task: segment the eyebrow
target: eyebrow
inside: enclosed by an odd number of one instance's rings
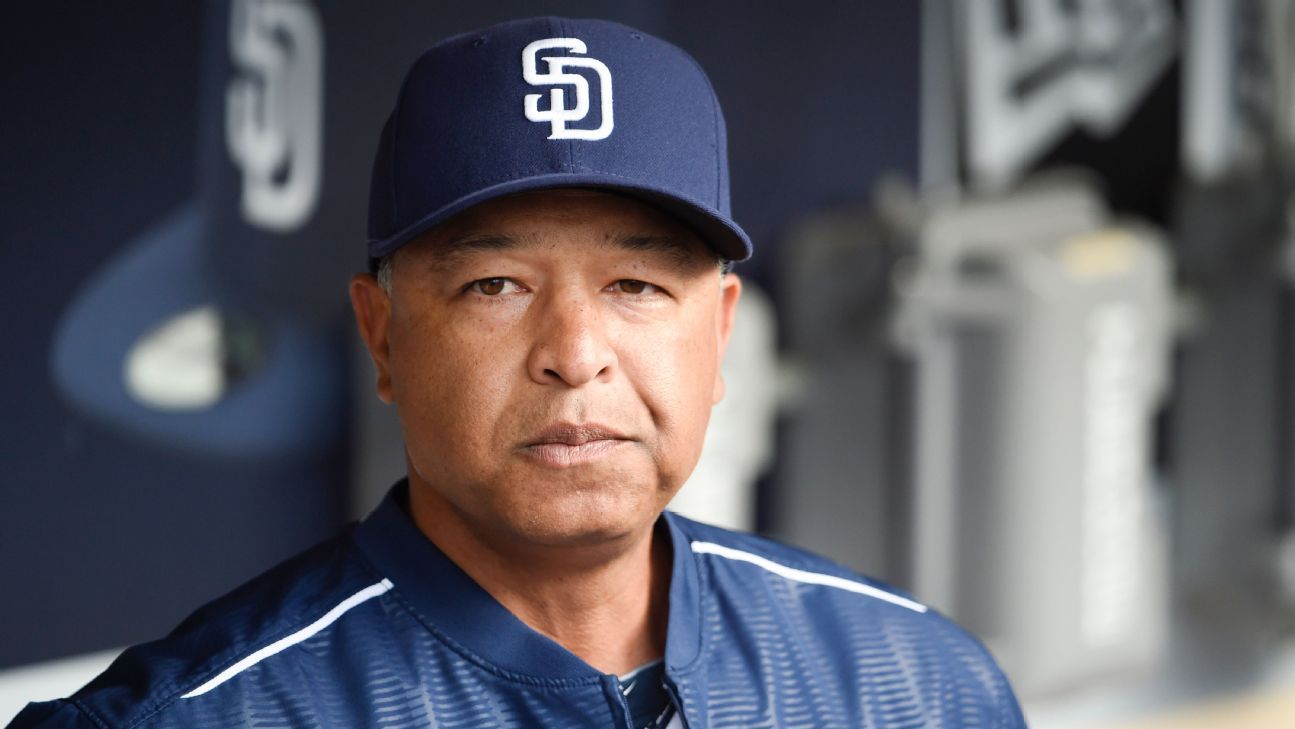
[[[698,265],[693,245],[674,236],[660,235],[622,234],[609,237],[608,242],[630,251],[663,254],[668,258],[673,266],[682,271],[690,270]]]
[[[523,244],[514,236],[493,233],[479,234],[474,233],[437,242],[431,268],[439,273],[450,270],[462,259],[474,253],[484,251],[498,251],[516,248]]]

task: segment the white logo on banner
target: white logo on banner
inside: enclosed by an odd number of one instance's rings
[[[549,109],[539,109],[540,94],[525,95],[525,116],[530,121],[551,123],[550,139],[570,139],[599,140],[607,138],[613,129],[613,102],[610,72],[605,64],[593,58],[574,56],[545,56],[538,59],[547,63],[547,69],[542,72],[537,68],[537,53],[552,48],[562,48],[572,53],[587,54],[586,43],[575,38],[550,38],[530,43],[523,51],[522,62],[524,79],[533,86],[557,85],[549,91]],[[598,76],[601,120],[596,129],[574,129],[566,127],[568,123],[584,120],[589,115],[591,104],[589,82],[583,74],[565,72],[569,67],[590,69]],[[566,90],[564,86],[574,87],[575,102],[573,107],[566,106]]]
[[[969,160],[971,172],[985,180],[1008,182],[1076,125],[1101,138],[1118,130],[1172,59],[1177,35],[1174,9],[1168,0],[969,0],[953,5],[961,18],[966,60]]]
[[[230,52],[240,74],[230,81],[227,92],[225,125],[227,148],[243,176],[242,209],[246,222],[283,233],[301,226],[315,209],[320,189],[322,90],[322,26],[315,9],[308,3],[258,0],[238,0],[231,5]]]

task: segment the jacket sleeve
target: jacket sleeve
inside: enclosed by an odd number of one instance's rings
[[[30,703],[8,724],[7,729],[104,729],[104,725],[91,719],[74,704],[66,700],[58,700],[35,703]]]
[[[999,725],[1008,729],[1027,729],[1027,724],[1018,700],[1014,693],[1009,691],[1006,697],[1006,706],[1002,707],[999,719]]]
[[[1008,678],[985,645],[976,639],[972,638],[983,655],[988,670],[992,678],[990,690],[996,714],[993,726],[999,729],[1027,729],[1027,724],[1021,706]]]

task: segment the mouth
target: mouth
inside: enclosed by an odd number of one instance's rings
[[[545,466],[563,468],[589,463],[605,457],[620,447],[630,443],[631,439],[623,433],[599,424],[584,424],[560,423],[543,430],[531,437],[519,450],[523,455]]]

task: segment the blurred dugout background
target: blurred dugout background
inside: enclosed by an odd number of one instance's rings
[[[236,0],[202,3],[40,3],[7,9],[0,75],[0,254],[6,262],[0,549],[0,721],[31,699],[63,695],[108,663],[115,648],[165,633],[193,608],[364,514],[403,469],[398,430],[371,393],[371,374],[351,330],[344,281],[362,266],[368,164],[405,66],[433,40],[509,17],[547,13],[611,17],[669,39],[691,52],[712,77],[728,116],[735,214],[757,243],[757,257],[737,269],[751,284],[726,368],[731,392],[716,412],[702,463],[675,505],[688,514],[801,544],[912,590],[983,637],[1010,673],[1035,727],[1295,727],[1295,307],[1291,182],[1295,151],[1295,3],[1291,0],[942,0],[851,3],[502,1],[471,5]]]

